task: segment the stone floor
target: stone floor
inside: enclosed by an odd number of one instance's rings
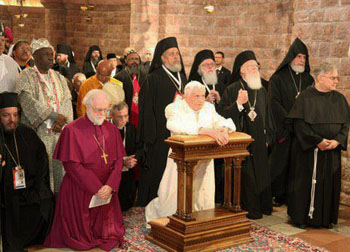
[[[313,228],[301,229],[295,227],[288,221],[287,210],[285,206],[284,206],[279,208],[274,208],[274,211],[271,216],[264,216],[263,219],[253,221],[259,225],[266,226],[270,229],[290,236],[297,237],[313,245],[325,248],[330,251],[335,252],[339,252],[350,251],[350,207],[340,206],[338,224],[332,229],[317,229]],[[48,252],[73,251],[68,249],[44,249],[40,247],[34,247],[29,249],[29,252]],[[98,249],[93,249],[92,252],[103,251]]]

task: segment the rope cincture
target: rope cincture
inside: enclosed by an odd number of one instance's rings
[[[316,181],[317,169],[317,160],[318,148],[315,148],[314,151],[314,156],[313,173],[312,177],[311,198],[309,210],[309,214],[308,215],[310,218],[311,219],[313,218],[314,206],[315,191],[317,180]]]

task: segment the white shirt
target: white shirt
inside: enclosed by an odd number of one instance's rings
[[[16,82],[19,75],[18,66],[18,64],[9,56],[1,53],[0,58],[0,93],[8,91],[9,92],[15,92]]]

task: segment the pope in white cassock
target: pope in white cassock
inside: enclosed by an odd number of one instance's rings
[[[205,86],[196,81],[192,81],[185,86],[184,99],[172,103],[167,106],[165,110],[165,115],[167,119],[167,127],[171,132],[172,135],[208,135],[214,138],[219,145],[224,145],[228,143],[228,133],[235,131],[236,127],[231,119],[226,119],[217,113],[213,104],[205,102]],[[177,203],[177,180],[178,176],[176,164],[172,158],[167,158],[167,164],[158,191],[158,197],[153,199],[146,207],[146,221],[148,222],[154,219],[168,216],[176,213]],[[200,160],[194,168],[193,187],[193,210],[198,211],[213,208],[215,207],[215,192],[214,169],[213,160]]]

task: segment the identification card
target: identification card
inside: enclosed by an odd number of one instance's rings
[[[183,97],[181,93],[177,92],[176,91],[173,102],[180,101],[184,98]]]
[[[15,166],[17,167],[13,168],[13,178],[14,188],[15,190],[20,189],[26,188],[25,178],[25,174],[24,169],[20,166]]]

